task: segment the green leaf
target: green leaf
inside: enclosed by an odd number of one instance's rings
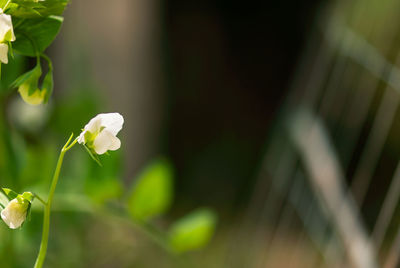
[[[19,195],[16,192],[8,188],[2,188],[3,192],[6,194],[9,199],[10,200],[11,200],[17,197]]]
[[[16,20],[15,25],[19,25],[13,30],[15,31],[16,39],[13,43],[13,50],[21,55],[34,57],[41,53],[53,42],[59,31],[61,27],[63,21],[63,17],[54,16],[50,16],[45,18]]]
[[[46,17],[52,15],[62,15],[63,12],[69,1],[67,0],[52,0],[40,1],[18,0],[13,0],[8,9],[7,10],[7,14],[9,14],[16,18],[33,18]],[[3,1],[5,0],[0,0]]]
[[[217,220],[217,216],[212,210],[206,209],[199,209],[187,215],[180,219],[172,225],[169,231],[169,241],[170,245],[176,252],[181,253],[202,248],[208,244],[214,233]]]
[[[19,76],[11,85],[11,87],[18,87],[25,83],[26,82],[32,79],[39,79],[41,75],[41,68],[39,62],[33,69]]]
[[[131,215],[134,219],[142,221],[147,221],[166,212],[169,208],[173,197],[173,171],[169,161],[160,158],[151,164],[140,174],[132,188],[131,194],[128,200],[128,208]]]

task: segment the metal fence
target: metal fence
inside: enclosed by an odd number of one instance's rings
[[[269,141],[247,213],[233,235],[231,250],[236,255],[227,259],[227,267],[397,267],[399,263],[400,247],[400,211],[398,207],[400,192],[400,116],[399,112],[400,76],[400,2],[389,0],[357,0],[332,3],[321,8],[308,43],[298,66],[298,71]]]

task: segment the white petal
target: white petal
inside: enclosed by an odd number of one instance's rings
[[[27,205],[26,205],[19,203],[17,199],[13,199],[7,204],[6,208],[2,210],[1,215],[1,216],[3,220],[11,229],[15,229],[20,227],[25,220],[26,218],[27,209]]]
[[[108,150],[112,150],[113,151],[118,150],[121,146],[121,142],[117,137],[113,136],[111,145],[110,146]]]
[[[3,13],[1,14],[0,15],[0,42],[9,41],[14,41],[15,39],[15,35],[14,35],[12,23],[11,16]]]
[[[100,135],[101,132],[105,130],[113,136],[112,140],[112,144],[110,148],[116,148],[118,149],[120,145],[120,141],[115,137],[122,128],[124,121],[123,117],[118,113],[103,113],[99,114],[90,120],[88,124],[84,126],[84,131],[79,135],[78,139],[78,143],[83,144],[89,142],[85,140],[85,136],[86,130],[95,135]],[[98,150],[104,153],[102,148],[103,146],[103,141],[104,137],[100,137],[97,146],[99,148]],[[109,150],[115,150],[113,149],[106,149]],[[105,132],[103,135],[107,135]],[[98,138],[96,136],[95,140]]]
[[[119,139],[114,136],[111,132],[105,129],[99,133],[95,139],[93,144],[93,148],[98,155],[103,154],[109,150],[115,150],[119,148],[120,144],[120,143]]]
[[[86,142],[84,136],[86,132],[86,130],[84,130],[84,132],[83,130],[79,136],[78,136],[77,140],[79,144],[85,144]]]
[[[8,62],[8,45],[3,43],[0,43],[0,61],[3,63],[7,64]]]
[[[84,129],[92,133],[96,133],[100,131],[101,123],[101,119],[97,114],[97,116],[91,119],[88,124],[85,125]]]
[[[100,114],[96,117],[100,117],[101,119],[101,126],[104,127],[109,131],[110,131],[115,137],[122,128],[124,121],[124,119],[122,115],[118,113],[103,113],[105,114]]]

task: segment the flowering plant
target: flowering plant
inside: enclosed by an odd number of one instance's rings
[[[35,264],[35,268],[39,268],[43,266],[46,254],[49,234],[51,206],[58,181],[65,153],[73,147],[78,142],[84,145],[90,143],[89,148],[99,154],[105,153],[108,149],[115,150],[119,148],[121,144],[119,139],[115,135],[122,129],[123,121],[123,117],[118,113],[110,113],[108,114],[99,114],[88,123],[81,134],[73,140],[73,133],[70,137],[67,142],[61,150],[56,168],[51,185],[47,201],[37,196],[44,206],[44,213],[42,239],[38,256]],[[6,224],[12,229],[20,228],[28,215],[30,207],[35,195],[29,192],[17,195],[12,189],[3,188],[3,190],[9,198],[12,198],[1,212],[1,217]],[[83,138],[88,136],[93,137],[94,141]],[[118,141],[118,147],[114,144]]]
[[[3,69],[0,86],[9,89],[17,89],[20,96],[30,109],[45,107],[53,90],[53,68],[51,59],[45,54],[45,50],[53,42],[59,31],[63,21],[62,14],[69,0],[0,0],[0,65]],[[204,208],[191,213],[172,224],[168,231],[159,230],[151,221],[167,212],[172,203],[173,193],[173,172],[172,165],[165,159],[161,158],[150,164],[138,177],[127,192],[127,196],[120,205],[123,211],[123,217],[128,218],[129,222],[144,231],[149,237],[173,255],[203,247],[209,240],[214,230],[216,219],[215,213]],[[30,218],[31,207],[43,209],[43,219],[41,243],[34,267],[41,268],[45,260],[48,246],[52,206],[65,154],[77,144],[81,145],[98,164],[102,165],[100,160],[103,155],[107,158],[108,152],[118,150],[121,146],[121,141],[117,136],[123,127],[124,119],[120,113],[101,113],[92,118],[83,128],[81,133],[76,137],[72,134],[61,149],[46,199],[35,192],[26,191],[20,194],[8,188],[1,188],[0,193],[0,214],[4,224],[11,229],[20,230]],[[18,69],[17,74],[13,79],[4,75],[18,57],[32,57],[36,65],[30,70],[24,71]],[[3,143],[12,146],[9,137],[2,136],[3,130],[8,128],[1,123],[7,121],[0,117],[0,141],[7,140]],[[0,101],[5,100],[10,90],[0,91]],[[88,205],[92,213],[97,213],[97,207]],[[32,122],[35,115],[29,110],[30,117],[28,121]],[[122,216],[107,210],[106,215]],[[3,148],[8,146],[0,146],[0,155]],[[36,114],[42,117],[43,111]],[[18,162],[11,158],[10,163]],[[124,188],[118,185],[114,188]],[[0,158],[0,172],[2,167]]]

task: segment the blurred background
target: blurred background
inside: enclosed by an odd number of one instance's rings
[[[4,109],[9,126],[1,132],[8,142],[0,148],[1,183],[21,191],[32,189],[45,195],[55,165],[58,152],[72,130],[76,134],[96,114],[102,112],[118,112],[124,115],[125,124],[121,133],[122,149],[103,159],[103,167],[99,168],[80,148],[75,148],[66,159],[57,192],[59,200],[55,202],[47,267],[397,267],[400,249],[399,200],[400,192],[399,92],[400,88],[399,51],[399,2],[391,0],[320,1],[316,0],[263,2],[257,1],[179,1],[86,0],[71,2],[66,11],[61,33],[48,51],[53,60],[55,72],[55,88],[53,98],[48,105],[33,109],[22,104],[16,95],[9,98]],[[116,206],[115,200],[122,200],[143,169],[159,156],[168,159],[174,171],[174,200],[167,214],[155,220],[157,226],[164,228],[193,209],[207,207],[214,209],[218,218],[215,234],[207,248],[185,254],[183,263],[170,255],[145,234],[125,221],[113,218],[103,211],[93,212],[88,204]],[[34,261],[40,240],[41,210],[33,207],[31,221],[22,231],[10,233],[2,224],[0,234],[5,240],[0,245],[0,258],[6,267],[29,267]]]

